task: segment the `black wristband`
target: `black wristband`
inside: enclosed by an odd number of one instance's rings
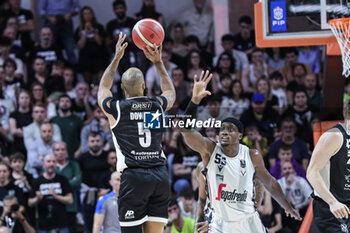
[[[190,101],[184,113],[184,117],[183,119],[186,123],[186,120],[190,120],[196,117],[197,113],[197,109],[198,105],[194,103],[191,101]]]
[[[167,226],[167,227],[171,227],[173,223],[172,221],[168,221]]]

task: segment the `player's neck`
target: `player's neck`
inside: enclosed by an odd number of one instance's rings
[[[238,154],[239,148],[239,144],[232,144],[234,145],[230,145],[228,146],[222,147],[222,150],[226,156],[230,157],[234,157]]]

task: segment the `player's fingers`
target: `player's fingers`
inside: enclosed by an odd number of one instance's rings
[[[204,81],[208,78],[209,74],[209,70],[206,70],[205,74],[203,78],[203,82]]]
[[[202,70],[199,80],[200,82],[203,78],[205,73],[204,70]]]
[[[128,43],[126,42],[122,45],[122,49],[125,50],[128,45]]]
[[[117,46],[121,44],[123,34],[124,33],[120,32],[118,37]]]
[[[344,207],[347,213],[350,214],[350,210],[349,209],[345,204]]]
[[[208,84],[212,78],[213,76],[213,74],[210,74],[208,78],[205,80],[206,84]]]
[[[347,218],[346,219],[348,218],[348,214],[345,208],[346,207],[342,208],[342,214],[343,218]]]
[[[198,78],[196,74],[194,76],[194,83],[198,82],[197,81],[197,77]]]
[[[203,92],[206,94],[204,95],[209,95],[210,97],[211,93],[212,92],[208,91]]]

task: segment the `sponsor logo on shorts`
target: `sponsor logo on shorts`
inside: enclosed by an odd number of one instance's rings
[[[234,202],[244,202],[246,201],[248,192],[245,189],[243,193],[236,192],[238,191],[235,189],[232,191],[227,191],[222,188],[226,188],[226,184],[222,183],[219,186],[218,191],[218,195],[215,199],[219,201],[222,200],[225,202],[227,201]]]
[[[134,211],[132,210],[127,210],[126,214],[125,215],[125,219],[131,219],[135,218],[134,213]]]
[[[346,224],[343,223],[339,226],[341,227],[341,231],[345,233],[348,233],[349,232]]]

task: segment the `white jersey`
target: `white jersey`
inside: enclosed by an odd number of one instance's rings
[[[256,213],[255,195],[254,180],[255,170],[250,157],[249,149],[246,145],[239,144],[239,149],[238,154],[234,157],[229,157],[225,155],[221,149],[220,144],[217,144],[212,154],[209,162],[205,170],[210,204],[214,215],[225,221],[239,221],[249,214]]]

